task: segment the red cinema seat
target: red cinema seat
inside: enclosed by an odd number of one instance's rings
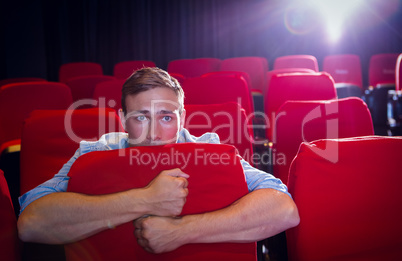
[[[311,143],[302,143],[298,153],[291,166],[288,187],[298,208],[301,222],[298,226],[286,231],[288,255],[290,261],[320,261],[327,260],[350,261],[362,260],[366,261],[389,260],[400,260],[402,256],[402,228],[401,224],[402,216],[402,200],[400,189],[402,168],[400,162],[400,151],[402,147],[402,137],[367,136],[334,140],[327,139],[315,141]]]
[[[0,247],[1,259],[5,261],[16,261],[21,260],[21,243],[18,238],[17,225],[17,220],[14,211],[13,203],[12,203],[8,187],[3,171],[0,170],[0,232]]]
[[[396,81],[396,90],[398,91],[402,91],[402,52],[398,57],[396,65],[395,73],[396,73],[395,77]]]
[[[75,102],[86,99],[92,99],[93,97],[95,88],[98,83],[109,81],[116,80],[116,78],[112,76],[100,75],[86,75],[88,76],[83,76],[72,78],[67,80],[66,84],[70,87],[74,103]],[[77,106],[81,106],[78,108],[86,108],[92,106],[94,101],[82,101],[82,104],[78,103],[77,102]]]
[[[275,138],[273,135],[273,131],[275,127],[275,120],[278,115],[277,112],[281,105],[290,100],[329,100],[337,98],[334,83],[332,77],[326,73],[293,73],[291,74],[277,74],[272,76],[264,103],[264,109],[267,123],[266,136],[268,140],[275,142]]]
[[[251,94],[252,90],[251,89],[251,80],[249,74],[245,72],[235,71],[215,71],[217,72],[213,72],[207,73],[202,75],[202,77],[225,76],[239,76],[244,78],[247,83],[248,88]]]
[[[161,146],[147,146],[124,149],[88,153],[78,158],[68,174],[71,178],[69,182],[68,191],[96,195],[112,193],[145,186],[162,171],[175,168],[180,168],[186,173],[190,175],[188,188],[190,192],[188,195],[181,215],[198,214],[224,208],[248,193],[247,187],[241,163],[233,146],[220,144],[183,143]],[[138,245],[134,233],[133,222],[128,222],[113,229],[106,230],[88,238],[65,246],[67,261],[86,260],[120,260],[157,261],[211,260],[229,260],[256,261],[256,243],[250,243],[188,244],[170,252],[159,254],[152,254],[147,252]],[[189,157],[187,163],[175,155],[185,155]],[[159,156],[164,157],[164,164],[154,160]],[[207,155],[214,155],[213,158]]]
[[[72,63],[67,63],[60,66],[59,71],[59,82],[65,83],[70,79],[75,77],[91,75],[103,75],[103,71],[102,67],[99,63],[89,62],[70,62]]]
[[[98,140],[104,133],[123,131],[123,128],[119,119],[114,110],[93,108],[94,109],[72,110],[57,110],[53,111],[43,110],[34,111],[25,122],[23,129],[21,141],[20,168],[20,185],[21,195],[54,176],[73,155],[78,148],[80,140]]]
[[[369,64],[369,86],[375,88],[384,87],[388,87],[392,89],[395,87],[395,70],[396,64],[399,54],[400,53],[381,53],[383,54],[378,54],[371,56]]]
[[[288,184],[288,176],[290,164],[296,155],[300,145],[303,142],[308,142],[320,139],[335,139],[360,136],[374,135],[373,126],[370,113],[365,103],[359,98],[353,97],[328,101],[289,101],[284,103],[278,111],[278,117],[275,124],[276,130],[276,142],[272,145],[278,160],[280,156],[285,158],[273,164],[273,174],[277,177],[281,179],[284,184]]]
[[[186,78],[199,77],[204,74],[209,72],[218,71],[220,66],[221,60],[216,58],[198,58],[196,59],[180,59],[174,60],[169,62],[167,70],[169,74],[171,73],[175,73],[183,75]]]
[[[1,80],[0,81],[0,88],[5,85],[8,84],[24,82],[44,82],[48,81],[42,78],[32,77],[19,77],[17,78],[9,78]]]
[[[169,73],[169,75],[177,80],[181,86],[182,86],[184,82],[186,77],[181,74],[177,73]]]
[[[28,117],[29,113],[37,109],[66,109],[72,104],[72,99],[70,89],[65,84],[52,82],[29,82],[25,83],[19,83],[4,85],[0,90],[0,140],[1,152],[10,145],[20,144],[21,133],[24,120]],[[9,142],[7,146],[6,142]]]
[[[342,83],[346,83],[355,85],[363,89],[362,78],[362,71],[360,58],[358,55],[350,54],[341,54],[339,55],[329,55],[324,58],[323,65],[323,71],[327,72],[334,78],[335,84]]]
[[[362,71],[360,58],[358,55],[350,54],[341,54],[339,55],[329,55],[324,58],[323,65],[323,71],[327,72],[333,77],[337,90],[338,98],[343,98],[352,96],[361,97],[363,94]]]
[[[245,79],[239,75],[222,75],[221,76],[215,75],[191,78],[186,79],[182,87],[184,91],[185,97],[184,104],[217,104],[229,102],[234,102],[240,104],[245,111],[247,116],[253,115],[254,110],[253,101]]]
[[[293,73],[314,73],[315,71],[310,69],[304,68],[284,68],[280,69],[277,69],[269,71],[266,73],[266,77],[267,81],[266,80],[266,85],[264,88],[263,92],[264,98],[266,94],[268,89],[269,89],[269,85],[272,77],[272,75],[276,74]]]
[[[184,127],[194,136],[200,136],[207,132],[213,132],[218,134],[221,143],[235,146],[239,150],[239,155],[252,164],[251,159],[253,155],[253,142],[252,121],[246,117],[245,111],[236,103],[225,103],[221,104],[199,105],[185,105],[186,114],[186,118]]]
[[[220,67],[220,71],[237,71],[246,73],[249,75],[251,84],[250,87],[251,91],[262,94],[264,87],[266,83],[266,73],[268,70],[268,62],[266,58],[260,57],[236,57],[223,60]]]
[[[313,70],[317,73],[319,71],[318,64],[316,57],[311,55],[285,55],[287,56],[282,56],[275,59],[274,66],[274,70],[278,69],[289,68],[305,68]]]
[[[370,110],[372,116],[375,132],[378,135],[388,135],[389,128],[388,113],[388,102],[392,101],[389,95],[389,91],[395,90],[396,86],[396,69],[399,53],[384,53],[371,56],[369,66],[369,89],[365,94],[365,98]]]
[[[117,78],[117,79],[121,79],[125,80],[135,71],[142,68],[149,67],[156,67],[155,63],[153,61],[143,60],[135,60],[131,61],[128,61],[120,62],[114,65],[113,76]]]
[[[114,109],[117,113],[122,108],[121,101],[122,91],[122,87],[125,81],[126,80],[120,79],[116,80],[114,80],[101,82],[97,84],[96,85],[94,92],[94,97],[93,97],[96,102],[96,107],[100,107],[105,108],[105,107]]]

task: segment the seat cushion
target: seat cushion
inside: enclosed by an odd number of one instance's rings
[[[95,195],[111,193],[145,186],[163,170],[178,168],[190,175],[188,188],[189,194],[181,215],[196,214],[224,208],[248,193],[244,172],[235,148],[231,145],[213,144],[182,143],[161,146],[139,147],[118,150],[91,152],[78,158],[71,168],[68,190],[82,193]],[[66,252],[67,260],[86,260],[90,258],[97,260],[252,260],[256,261],[256,254],[255,243],[241,243],[193,244],[185,245],[171,252],[160,254],[150,254],[137,245],[132,221],[110,230],[106,230],[79,242],[66,246]]]

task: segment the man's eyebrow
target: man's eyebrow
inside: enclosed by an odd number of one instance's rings
[[[139,110],[137,111],[133,111],[128,114],[150,114],[150,111],[148,110]],[[156,114],[175,114],[175,112],[171,110],[161,110],[156,112],[158,113]]]
[[[158,114],[174,114],[174,111],[168,110],[161,110],[156,113]]]

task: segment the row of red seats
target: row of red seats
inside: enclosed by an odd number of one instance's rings
[[[265,89],[266,75],[269,70],[267,58],[259,57],[237,57],[223,60],[216,58],[180,59],[169,62],[167,72],[181,75],[186,78],[198,77],[206,73],[217,71],[239,71],[248,73],[250,78],[251,85],[251,89],[261,92]],[[361,61],[359,55],[347,54],[329,55],[324,57],[322,69],[330,74],[334,79],[335,83],[343,84],[348,83],[363,88]],[[369,86],[375,87],[379,85],[397,84],[397,90],[400,90],[399,76],[394,72],[400,73],[400,65],[402,56],[398,58],[398,53],[377,54],[370,57],[369,68]],[[72,78],[81,76],[92,75],[103,75],[103,70],[100,64],[92,62],[75,62],[62,65],[59,70],[59,81],[65,83]],[[289,55],[280,57],[274,61],[273,71],[292,68],[301,68],[316,72],[320,71],[319,70],[317,59],[311,55]],[[155,67],[156,65],[153,61],[142,60],[120,62],[114,65],[113,76],[119,79],[126,79],[133,71],[142,67]],[[39,78],[7,79],[0,81],[0,86],[4,85],[11,82],[22,80],[27,81],[42,80]]]
[[[120,100],[122,80],[99,82],[93,92],[86,90],[89,100],[77,100],[74,104],[74,95],[70,94],[75,90],[62,83],[46,82],[39,82],[17,83],[4,86],[0,89],[0,121],[7,128],[2,128],[0,132],[0,145],[4,148],[19,142],[23,122],[30,112],[36,109],[80,109],[90,107],[110,107],[117,111],[121,106]],[[278,109],[286,100],[327,100],[337,98],[332,78],[327,73],[308,73],[310,74],[282,75],[274,75],[271,80],[271,86],[267,94],[265,110],[266,137],[271,141],[274,128],[274,124]],[[255,114],[252,97],[248,89],[247,84],[242,76],[237,74],[217,73],[211,73],[203,76],[186,79],[182,85],[185,92],[185,105],[204,104],[220,104],[228,102],[238,103],[243,108],[248,119],[252,121]]]
[[[251,89],[264,92],[265,86],[265,81],[270,79],[264,79],[266,72],[268,72],[268,63],[266,59],[261,57],[239,57],[222,60],[214,58],[184,59],[171,61],[168,65],[168,69],[169,73],[175,73],[183,75],[186,78],[193,77],[197,77],[209,72],[216,71],[240,71],[248,73],[251,79]],[[363,89],[362,72],[362,67],[359,55],[347,54],[341,55],[329,55],[324,58],[323,63],[323,71],[327,72],[333,77],[336,84],[352,84]],[[395,67],[400,68],[397,64],[397,59],[399,65],[402,56],[398,59],[399,54],[395,53],[379,54],[374,55],[370,58],[369,69],[369,86],[376,87],[380,84],[395,84]],[[312,72],[318,72],[319,70],[317,59],[311,55],[289,55],[280,57],[275,60],[272,72],[292,72],[291,68],[302,68]]]

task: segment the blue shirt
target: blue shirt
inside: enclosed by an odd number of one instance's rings
[[[103,135],[99,140],[94,142],[84,141],[80,141],[80,146],[72,157],[53,178],[45,182],[21,196],[19,200],[21,208],[21,212],[32,202],[46,195],[56,192],[66,192],[69,179],[68,173],[72,165],[78,157],[88,152],[109,150],[127,148],[129,147],[128,138],[128,133],[116,132]],[[242,167],[243,167],[249,192],[259,189],[266,188],[276,189],[289,195],[286,185],[272,175],[252,167],[247,161],[241,160]],[[179,134],[177,141],[177,143],[193,142],[202,143],[209,143],[218,144],[220,143],[218,135],[215,133],[207,133],[199,137],[192,136],[185,128]]]

